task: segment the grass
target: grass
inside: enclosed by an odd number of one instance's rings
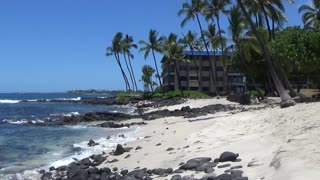
[[[163,94],[158,92],[156,93],[146,93],[142,96],[147,99],[163,97],[169,97],[173,98],[174,97],[182,97],[181,91],[170,91],[165,93],[164,92],[164,96]],[[209,97],[208,94],[196,91],[183,91],[183,97],[194,98],[205,98]]]
[[[138,97],[142,95],[141,93],[118,93],[115,95],[117,97],[115,98],[122,99],[133,97]]]

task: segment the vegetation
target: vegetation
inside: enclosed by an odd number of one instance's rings
[[[209,97],[208,94],[196,91],[184,91],[183,96],[180,91],[170,91],[163,94],[161,93],[145,93],[143,96],[148,99],[154,98],[165,97],[173,98],[174,97],[180,97],[197,98],[207,98]]]
[[[145,92],[154,92],[155,89],[160,89],[161,94],[157,93],[150,93],[145,96],[156,97],[169,96],[186,96],[186,94],[195,94],[188,91],[183,91],[178,69],[178,65],[180,61],[188,61],[184,54],[185,49],[191,51],[191,60],[196,66],[195,52],[204,49],[208,55],[213,52],[222,51],[222,62],[224,66],[224,80],[226,81],[230,63],[233,69],[236,69],[245,73],[255,90],[250,89],[249,93],[257,94],[262,97],[267,94],[276,94],[280,96],[283,102],[284,106],[290,106],[295,104],[291,97],[298,96],[299,88],[296,92],[290,82],[306,81],[311,85],[319,84],[320,80],[319,72],[320,27],[320,5],[319,1],[313,0],[313,5],[303,5],[299,8],[304,24],[304,29],[297,27],[290,27],[283,29],[282,25],[286,22],[284,1],[278,0],[238,0],[234,1],[226,0],[190,0],[182,4],[182,8],[178,12],[178,16],[185,16],[180,26],[184,27],[186,23],[195,20],[199,28],[199,39],[196,32],[189,31],[180,39],[178,35],[174,33],[170,33],[167,37],[159,35],[158,31],[150,29],[148,41],[140,40],[139,43],[140,47],[139,51],[143,53],[146,60],[151,52],[154,63],[154,69],[150,66],[145,66],[142,68],[143,74],[141,78],[144,84],[144,88]],[[115,36],[110,47],[107,50],[107,55],[113,55],[116,60],[119,67],[125,83],[127,92],[137,91],[137,85],[133,69],[131,63],[133,56],[130,50],[137,48],[131,36],[127,35],[123,38],[123,34],[119,32]],[[164,93],[164,88],[161,81],[161,77],[157,65],[157,60],[154,53],[161,53],[166,59],[168,63],[174,65],[180,91],[178,95],[177,92]],[[216,77],[214,69],[218,66],[210,62],[210,71],[213,78],[213,83],[218,96]],[[225,14],[228,18],[229,25],[228,29],[222,29],[220,25],[220,17]],[[129,81],[125,71],[122,66],[120,57],[122,53],[131,81]],[[229,52],[233,52],[233,57],[230,59],[223,56]],[[207,29],[202,24],[201,17],[208,23]],[[159,87],[155,87],[157,83],[153,81],[153,77],[157,78]],[[197,71],[198,82],[200,85],[201,79]],[[226,38],[226,30],[230,36]],[[293,3],[293,0],[287,0],[288,2]]]
[[[154,75],[155,70],[150,66],[148,65],[144,65],[142,68],[142,75],[141,80],[143,81],[144,85],[144,91],[147,92],[154,92],[154,86],[156,86],[156,82],[152,80],[152,78]]]

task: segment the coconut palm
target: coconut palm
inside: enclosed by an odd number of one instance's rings
[[[204,31],[201,24],[199,16],[201,14],[206,14],[204,13],[206,2],[203,0],[191,0],[191,2],[190,4],[186,2],[182,4],[182,10],[181,8],[178,12],[178,16],[185,15],[185,17],[181,23],[181,26],[184,27],[188,21],[196,19],[197,22],[200,30],[201,36],[201,38],[205,47],[207,55],[208,56],[210,57],[210,55],[208,47],[206,44],[206,41],[204,35]],[[219,95],[218,91],[217,90],[216,76],[214,76],[214,72],[212,66],[213,68],[211,61],[209,61],[210,67],[209,66],[212,78],[213,76],[213,81],[216,94]]]
[[[262,52],[262,57],[266,60],[267,66],[273,81],[280,96],[282,101],[281,104],[282,107],[287,107],[295,105],[295,102],[288,93],[283,86],[276,72],[271,60],[270,55],[265,46],[264,43],[257,30],[256,27],[251,19],[251,18],[246,9],[242,0],[237,0],[239,6],[245,18],[256,37],[258,41],[260,48]]]
[[[118,32],[114,37],[112,41],[112,42],[111,46],[107,48],[106,56],[114,56],[122,74],[124,81],[125,81],[126,89],[127,92],[131,90],[129,82],[125,73],[122,67],[120,60],[120,53],[122,52],[122,48],[121,41],[122,43],[123,34],[120,32]]]
[[[137,49],[138,48],[136,44],[133,43],[133,37],[126,34],[126,35],[122,42],[123,47],[123,53],[127,56],[130,68],[130,69],[128,68],[132,82],[133,88],[134,90],[134,87],[137,91],[138,89],[137,85],[136,80],[132,66],[132,65],[131,61],[134,57],[130,50],[131,50],[131,48]]]
[[[239,7],[238,6],[234,6],[230,9],[228,18],[229,24],[229,30],[232,36],[232,39],[235,44],[237,50],[239,54],[241,62],[245,68],[252,81],[254,86],[258,93],[261,98],[263,97],[262,93],[259,88],[258,88],[253,75],[252,71],[248,65],[246,59],[250,58],[250,52],[246,53],[245,51],[248,50],[253,49],[257,51],[258,53],[261,49],[257,49],[255,45],[256,43],[252,41],[256,41],[255,40],[254,38],[246,37],[244,31],[247,27],[246,22],[245,24],[245,19],[240,11]]]
[[[189,48],[191,52],[192,58],[196,71],[198,81],[199,85],[199,87],[201,87],[201,83],[200,78],[199,71],[197,67],[200,67],[197,64],[197,60],[195,58],[194,51],[201,51],[201,44],[202,46],[201,40],[197,38],[197,34],[196,33],[189,30],[187,33],[188,34],[183,35],[183,37],[180,42]]]
[[[222,48],[221,44],[226,44],[225,43],[225,39],[221,39],[220,35],[219,34],[216,30],[216,28],[215,24],[210,24],[209,23],[208,28],[204,33],[206,39],[206,43],[209,48],[210,46],[211,51],[215,53],[212,54],[217,54],[218,48],[220,47]],[[215,76],[218,77],[217,68],[217,58],[214,62]]]
[[[156,84],[152,81],[152,77],[155,71],[152,67],[148,65],[144,65],[142,68],[142,76],[141,78],[144,84],[144,87],[145,91],[150,92],[150,89],[152,93],[153,91],[153,85]]]
[[[179,88],[180,91],[182,96],[184,95],[183,92],[180,76],[180,74],[178,68],[178,63],[183,61],[187,61],[183,52],[184,48],[185,47],[180,44],[179,43],[178,38],[176,34],[172,33],[170,33],[169,36],[164,38],[163,43],[163,52],[164,56],[167,60],[166,64],[167,63],[173,63],[175,68],[176,75],[178,80]]]
[[[218,31],[220,39],[221,51],[224,52],[225,42],[224,44],[223,38],[222,36],[223,32],[220,26],[220,15],[227,12],[226,7],[226,6],[230,4],[232,2],[229,0],[208,0],[207,3],[205,12],[206,16],[206,20],[212,20],[213,23],[215,17],[216,21],[216,23],[218,27]]]
[[[300,7],[299,9],[299,13],[303,13],[302,19],[304,24],[304,27],[307,29],[319,29],[320,27],[320,1],[318,0],[312,0],[312,5],[305,4]]]
[[[266,24],[269,36],[269,40],[271,41],[273,36],[272,34],[272,30],[270,20],[271,19],[274,27],[274,25],[275,21],[279,20],[278,24],[280,24],[283,19],[283,14],[285,11],[284,5],[282,0],[252,0],[248,1],[245,1],[245,5],[249,8],[248,12],[253,13],[257,20],[259,19],[259,26],[263,24],[262,20],[264,17],[265,24]],[[293,0],[287,0],[288,2],[292,3],[295,1]]]
[[[149,40],[148,42],[141,40],[138,42],[144,47],[140,48],[140,51],[144,51],[145,52],[144,57],[146,60],[149,55],[151,51],[154,60],[154,64],[156,69],[157,76],[160,86],[162,93],[164,93],[163,86],[162,87],[161,77],[159,73],[159,72],[155,55],[155,52],[161,53],[162,51],[161,43],[163,39],[162,37],[158,37],[158,32],[155,30],[151,29],[149,32]]]

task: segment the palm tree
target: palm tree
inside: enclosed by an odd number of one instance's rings
[[[287,107],[295,105],[295,102],[288,93],[283,86],[277,75],[274,67],[271,60],[270,55],[265,46],[263,41],[258,32],[255,25],[254,24],[243,3],[242,0],[237,0],[239,6],[248,23],[256,37],[258,41],[260,47],[262,51],[262,56],[266,61],[268,68],[269,71],[277,90],[278,91],[282,101],[281,103],[281,107]]]
[[[240,59],[251,80],[261,99],[264,96],[258,87],[255,81],[255,79],[251,70],[247,63],[246,59],[248,59],[248,57],[246,57],[246,54],[252,54],[243,52],[248,49],[256,49],[256,51],[260,51],[255,48],[255,42],[253,42],[254,38],[245,38],[244,35],[244,31],[247,27],[246,22],[245,24],[245,19],[240,11],[239,7],[238,6],[234,6],[230,9],[228,18],[229,24],[229,30],[232,35],[232,39],[239,53]],[[247,49],[246,46],[250,46]]]
[[[320,27],[320,1],[318,0],[313,0],[313,5],[310,5],[306,4],[302,5],[299,9],[299,13],[303,13],[302,19],[304,24],[304,27],[307,29],[319,29]]]
[[[183,52],[184,48],[184,46],[180,45],[176,34],[172,33],[170,33],[168,37],[163,39],[163,52],[164,56],[167,60],[166,64],[167,63],[173,63],[174,65],[177,78],[178,79],[179,89],[181,92],[181,96],[184,96],[181,82],[180,75],[178,68],[178,63],[182,61],[187,61]]]
[[[129,71],[133,86],[133,90],[135,86],[136,91],[137,89],[138,91],[138,89],[137,85],[136,80],[132,66],[131,59],[135,58],[134,57],[130,50],[131,50],[131,48],[137,49],[138,48],[136,44],[133,43],[133,37],[128,35],[127,33],[126,35],[122,42],[123,44],[123,53],[127,55],[128,60],[130,68],[130,71],[128,68],[128,72]]]
[[[122,51],[122,45],[121,47],[123,35],[121,32],[118,32],[114,37],[112,41],[112,42],[111,46],[107,48],[107,51],[106,56],[112,56],[112,54],[115,58],[122,74],[124,81],[125,81],[126,89],[127,92],[131,90],[130,85],[126,75],[122,67],[120,60],[120,56],[119,56]]]
[[[221,39],[219,34],[216,30],[215,24],[210,24],[209,23],[208,28],[204,33],[204,34],[206,38],[206,43],[208,47],[211,47],[211,52],[212,50],[213,54],[217,54],[218,50],[218,48],[223,46],[225,46],[221,44],[225,44],[225,39]],[[217,64],[217,60],[214,61],[215,76],[218,77]],[[223,56],[222,54],[221,58]],[[226,90],[226,87],[225,88]]]
[[[156,60],[155,53],[156,52],[160,53],[162,52],[161,45],[162,47],[161,43],[163,38],[161,37],[158,38],[158,32],[155,30],[151,29],[149,32],[149,40],[148,42],[141,40],[138,42],[144,47],[140,48],[140,51],[144,51],[145,52],[144,57],[146,60],[150,53],[150,50],[153,56],[155,66],[157,74],[157,76],[161,89],[162,93],[164,93],[164,91],[161,80],[161,76],[160,76]]]
[[[278,24],[281,24],[281,21],[283,21],[283,14],[285,11],[284,5],[282,0],[252,0],[248,1],[245,1],[245,5],[249,8],[249,12],[254,13],[253,15],[256,17],[259,17],[260,25],[262,26],[262,21],[263,17],[266,24],[269,36],[269,40],[271,41],[274,36],[273,35],[272,30],[273,28],[274,30],[274,25],[275,21],[279,20]],[[273,27],[272,29],[271,27],[269,18],[271,18]],[[287,0],[288,2],[292,3],[295,1],[293,0]]]
[[[187,3],[183,3],[182,7],[183,8],[178,11],[178,15],[181,16],[181,15],[185,15],[185,17],[181,23],[182,28],[188,21],[193,20],[196,18],[201,34],[201,38],[205,47],[207,54],[208,57],[210,57],[210,55],[208,47],[206,44],[206,42],[203,29],[200,21],[199,14],[204,14],[204,9],[206,4],[204,0],[191,0],[191,4]],[[211,61],[209,61],[210,66],[211,76],[213,77],[213,81],[216,94],[219,95],[217,88],[216,76],[214,76],[214,72],[213,70]]]
[[[182,40],[181,38],[181,43],[186,45],[190,50],[191,51],[192,59],[193,60],[197,75],[198,83],[199,83],[199,87],[201,87],[201,83],[200,78],[199,71],[197,67],[199,67],[195,58],[194,51],[201,51],[201,45],[202,45],[200,41],[202,41],[201,40],[197,38],[197,34],[189,30],[185,36],[184,34]]]
[[[152,67],[148,65],[144,65],[142,68],[142,76],[141,78],[144,84],[144,87],[145,91],[149,92],[151,88],[151,92],[153,92],[153,88],[154,82],[152,81],[152,77],[155,71]]]

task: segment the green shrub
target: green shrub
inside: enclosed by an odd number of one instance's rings
[[[133,97],[141,96],[143,94],[139,93],[117,93],[115,97],[119,99],[121,99]]]
[[[245,94],[250,94],[251,95],[258,96],[259,94],[257,90],[249,90],[251,91],[246,91]],[[265,91],[263,89],[259,89],[263,96],[265,93]]]
[[[169,98],[178,97],[182,97],[181,92],[182,91],[168,91],[170,92],[166,92],[163,96],[163,94],[158,92],[154,93],[147,93],[143,94],[143,97],[147,99],[163,97],[171,97]],[[203,92],[191,91],[183,91],[183,97],[196,98],[205,98],[209,97],[208,94],[202,93]]]

